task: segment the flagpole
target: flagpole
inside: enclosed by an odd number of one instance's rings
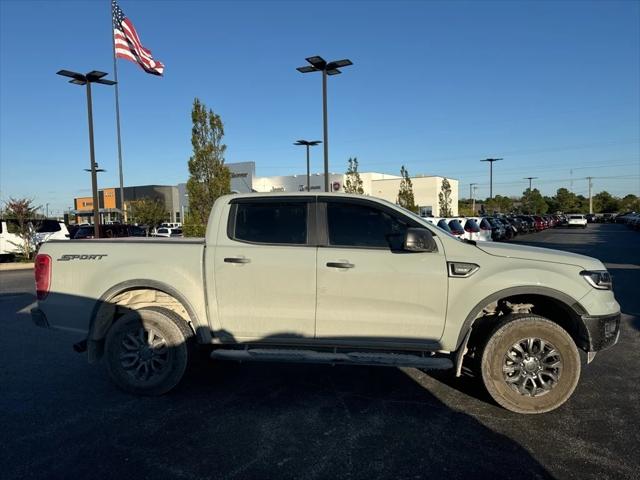
[[[112,1],[109,1],[110,7],[111,30],[112,36],[113,63],[115,86],[115,99],[116,121],[118,156],[119,170],[119,188],[121,212],[121,220],[127,221],[126,216],[124,198],[123,173],[122,155],[120,122],[119,101],[119,89],[115,42],[115,36],[113,22],[113,6]]]

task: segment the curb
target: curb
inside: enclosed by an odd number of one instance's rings
[[[34,267],[34,263],[0,263],[0,271],[15,271],[33,269]]]

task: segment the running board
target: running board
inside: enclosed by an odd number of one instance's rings
[[[228,349],[216,349],[211,354],[212,359],[239,361],[256,361],[310,363],[378,366],[409,367],[444,370],[453,368],[453,363],[450,359],[441,357],[426,357],[409,354],[383,353],[357,352],[344,353],[322,352],[310,350],[278,349],[270,349],[257,348],[244,350]]]

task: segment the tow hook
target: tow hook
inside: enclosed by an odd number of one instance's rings
[[[83,353],[87,351],[87,339],[83,340],[73,344],[73,350],[77,353]]]

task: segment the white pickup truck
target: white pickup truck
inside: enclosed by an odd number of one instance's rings
[[[566,252],[489,242],[477,243],[459,240],[399,206],[374,198],[354,195],[301,193],[232,195],[219,198],[211,211],[205,239],[123,239],[46,242],[37,257],[35,270],[38,305],[31,312],[36,325],[74,331],[85,338],[74,346],[79,351],[87,351],[90,363],[104,358],[110,376],[121,389],[138,394],[165,394],[179,383],[198,344],[208,346],[212,359],[280,361],[399,366],[435,369],[450,368],[458,377],[464,369],[479,375],[497,404],[519,413],[542,413],[558,407],[570,397],[579,379],[581,367],[580,349],[589,363],[597,351],[614,345],[619,337],[620,309],[613,295],[610,275],[599,260]]]

